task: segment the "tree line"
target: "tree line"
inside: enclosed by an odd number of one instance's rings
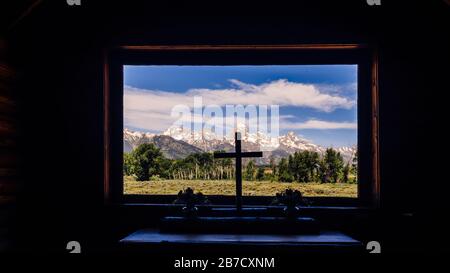
[[[191,154],[183,159],[168,159],[162,154],[161,150],[151,143],[147,143],[140,145],[130,153],[124,153],[123,164],[123,174],[129,176],[135,176],[137,181],[143,181],[165,179],[194,180],[210,180],[235,179],[235,166],[233,160],[229,158],[218,159],[214,158],[213,153],[207,152]],[[243,166],[243,179],[249,181],[259,181],[266,180],[284,182],[310,182],[333,183],[344,182],[342,183],[356,182],[357,158],[353,158],[352,162],[345,162],[341,154],[332,148],[328,148],[322,156],[318,152],[306,151],[300,151],[281,159],[277,164],[272,157],[269,165],[262,166],[258,166],[254,160],[250,160]]]

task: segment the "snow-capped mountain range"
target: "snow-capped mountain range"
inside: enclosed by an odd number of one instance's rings
[[[174,159],[184,158],[187,154],[205,151],[216,151],[220,150],[229,151],[234,151],[234,139],[228,138],[218,139],[214,133],[208,132],[198,133],[200,132],[188,132],[179,127],[171,127],[161,134],[153,134],[144,132],[132,131],[126,128],[123,130],[124,152],[130,152],[140,144],[147,143],[153,143],[160,149],[166,157]],[[273,157],[276,161],[297,151],[314,151],[323,154],[327,148],[315,144],[299,136],[293,132],[289,132],[276,138],[272,138],[269,136],[258,132],[253,134],[246,132],[242,137],[242,149],[245,151],[263,151],[263,158],[255,159],[257,164],[268,164]],[[333,147],[343,156],[345,161],[348,162],[356,155],[356,147]]]

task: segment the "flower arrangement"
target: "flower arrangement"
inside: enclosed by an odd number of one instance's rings
[[[200,192],[194,193],[194,191],[192,188],[188,187],[188,188],[179,191],[177,197],[177,199],[172,203],[175,204],[185,204],[185,207],[183,207],[183,212],[189,216],[191,216],[196,213],[198,209],[197,209],[196,205],[199,205],[210,204],[210,202],[207,197]]]
[[[309,202],[304,198],[299,190],[286,189],[286,190],[279,193],[276,193],[276,195],[273,200],[272,199],[271,205],[276,205],[285,206],[284,211],[286,215],[286,216],[291,217],[296,216],[299,210],[299,206],[305,206],[309,205]]]

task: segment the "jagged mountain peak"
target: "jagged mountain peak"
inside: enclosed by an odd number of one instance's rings
[[[193,132],[177,127],[170,127],[161,134],[154,134],[134,131],[124,128],[124,151],[129,152],[142,143],[154,143],[171,158],[180,158],[190,152],[214,151],[219,150],[230,151],[234,149],[234,140],[231,136],[227,137],[217,138],[213,132]],[[265,158],[256,160],[261,164],[265,164],[269,162],[271,157],[281,158],[298,151],[314,151],[323,154],[327,148],[315,144],[292,131],[289,132],[276,138],[272,138],[269,136],[260,132],[254,133],[245,132],[242,137],[244,150],[262,150]],[[356,147],[340,147],[334,149],[342,154],[346,161],[350,161],[356,154]],[[162,138],[156,136],[165,136],[164,141],[161,141]]]

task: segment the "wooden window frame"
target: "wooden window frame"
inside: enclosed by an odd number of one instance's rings
[[[363,44],[297,44],[293,45],[172,45],[120,46],[104,50],[104,86],[103,90],[104,104],[104,198],[106,204],[125,204],[134,203],[157,204],[166,204],[175,199],[175,195],[123,195],[123,177],[122,172],[123,156],[123,65],[156,65],[169,64],[202,65],[279,64],[358,64],[358,167],[359,177],[357,198],[326,197],[313,197],[309,198],[318,206],[334,206],[379,208],[380,204],[379,136],[378,99],[379,94],[378,83],[378,56],[376,47]],[[244,206],[267,204],[271,197],[267,196],[250,197],[243,196]],[[208,196],[212,201],[233,206],[235,196]]]

